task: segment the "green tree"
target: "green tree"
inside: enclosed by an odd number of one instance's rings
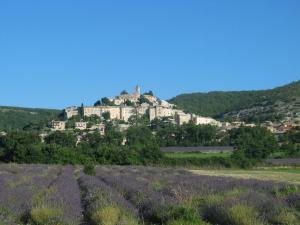
[[[33,148],[36,144],[37,145],[41,144],[41,139],[38,135],[38,134],[32,132],[18,131],[12,131],[14,132],[10,132],[5,136],[1,136],[0,139],[0,153],[1,157],[0,160],[6,162],[13,162],[24,163],[28,162],[27,158],[30,153]]]
[[[143,95],[141,95],[138,101],[140,105],[141,104],[146,103],[151,104],[151,102]]]
[[[284,135],[280,141],[282,142],[281,151],[283,151],[287,157],[300,157],[300,128],[298,127],[292,129],[285,134]]]
[[[124,104],[127,106],[134,106],[135,105],[134,102],[130,101],[131,100],[126,100]]]
[[[274,136],[270,131],[265,128],[259,127],[240,127],[242,128],[235,129],[230,132],[230,136],[231,142],[238,150],[235,154],[243,154],[246,158],[255,160],[259,161],[268,157],[272,153],[279,149],[278,144]]]
[[[124,90],[119,94],[121,95],[125,95],[129,93],[125,90]]]
[[[149,91],[144,93],[143,95],[149,95],[154,96],[154,94],[151,90]]]
[[[102,115],[103,119],[107,121],[108,120],[110,119],[110,112],[106,112],[102,113]]]
[[[105,97],[101,99],[102,105],[110,106],[114,106],[114,103],[112,101],[111,102],[109,98]]]
[[[97,100],[94,104],[94,106],[101,106],[102,104],[101,100]]]
[[[136,151],[139,156],[139,158],[143,164],[153,163],[155,162],[162,157],[162,153],[160,151],[159,147],[153,134],[149,128],[144,126],[134,126],[129,128],[126,134],[126,138],[127,142],[126,145],[131,149],[135,151]]]
[[[77,138],[74,133],[69,132],[65,132],[55,131],[55,132],[49,135],[45,138],[45,143],[50,144],[56,144],[65,147],[74,147],[76,146]]]

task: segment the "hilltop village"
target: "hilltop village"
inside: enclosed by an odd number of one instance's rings
[[[113,98],[103,98],[97,102],[96,102],[94,106],[84,106],[78,107],[74,106],[64,109],[65,117],[65,121],[52,121],[52,129],[57,130],[65,130],[67,121],[81,114],[84,117],[98,117],[103,120],[108,119],[112,121],[122,121],[119,124],[120,131],[124,131],[130,127],[130,119],[137,117],[147,117],[150,122],[157,119],[167,118],[175,124],[181,125],[185,123],[193,123],[197,125],[202,124],[208,124],[221,127],[222,123],[212,118],[186,113],[182,110],[176,108],[176,106],[158,98],[150,91],[147,93],[141,94],[141,88],[136,86],[132,95],[124,91],[119,95]],[[98,130],[103,133],[105,128],[103,123],[95,124],[91,127],[88,127],[88,121],[75,121],[75,129],[84,130],[89,129],[94,130]]]
[[[242,126],[248,126],[253,127],[257,124],[248,124],[242,121],[226,122],[221,122],[209,117],[205,117],[198,115],[187,113],[180,109],[175,105],[170,103],[155,96],[152,91],[146,92],[142,94],[140,86],[136,86],[131,94],[126,91],[122,91],[120,95],[110,98],[105,97],[98,101],[92,106],[75,106],[64,108],[64,120],[56,121],[52,121],[51,126],[52,130],[62,130],[72,129],[76,130],[99,131],[103,136],[105,132],[105,120],[113,121],[116,126],[121,132],[125,131],[133,124],[132,121],[137,118],[147,118],[150,122],[156,119],[164,119],[178,125],[182,125],[186,123],[192,123],[196,125],[210,125],[218,127],[220,131],[225,131]],[[275,124],[268,122],[259,125],[269,129],[273,133],[278,134],[287,132],[292,126],[286,123],[280,124]],[[90,118],[87,120],[83,118]]]

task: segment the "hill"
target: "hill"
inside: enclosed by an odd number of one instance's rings
[[[57,118],[61,111],[60,110],[50,109],[42,109],[28,108],[12,107],[4,106],[0,106],[0,131],[2,130],[6,130],[21,129],[25,126],[31,123],[36,123],[45,122],[49,121],[54,118]]]
[[[239,119],[250,122],[259,122],[268,120],[275,121],[283,120],[287,118],[296,119],[300,117],[300,80],[287,85],[269,90],[247,91],[222,92],[220,91],[204,93],[195,93],[178,95],[168,101],[190,113],[200,114],[200,115],[213,117],[219,119],[231,120],[234,119]]]

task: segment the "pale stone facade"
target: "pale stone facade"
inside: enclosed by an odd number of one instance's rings
[[[156,106],[154,107],[150,107],[149,112],[149,117],[150,121],[151,121],[156,118],[173,117],[175,116],[175,111],[173,109],[164,107],[162,106]]]
[[[152,103],[157,103],[157,98],[155,96],[149,95],[143,95],[146,99]]]
[[[144,115],[148,113],[150,106],[149,104],[145,103],[142,104],[136,107],[136,113],[140,115]]]
[[[102,108],[99,107],[101,106],[88,107],[84,106],[83,109],[83,115],[89,117],[95,115],[101,117],[102,113]]]
[[[179,125],[181,125],[189,123],[192,121],[192,115],[190,114],[180,113],[176,113],[175,118],[176,123]]]
[[[75,125],[75,129],[82,130],[86,130],[87,128],[87,122],[80,121],[82,122],[76,122]]]
[[[88,129],[92,131],[98,130],[97,131],[101,134],[99,135],[104,135],[105,133],[105,124],[101,123],[99,124],[94,125],[90,128]]]
[[[65,130],[66,122],[64,121],[52,121],[52,129],[55,130]]]
[[[83,112],[84,116],[91,117],[89,116],[95,115],[101,117],[103,113],[108,112],[110,113],[110,119],[120,119],[121,117],[120,107],[118,106],[94,106],[90,107],[83,107]]]
[[[128,121],[131,116],[136,115],[136,111],[134,107],[130,107],[122,106],[124,107],[120,107],[120,119],[125,121],[126,122]]]
[[[68,119],[74,116],[77,116],[79,114],[78,109],[78,107],[74,106],[70,107],[69,107],[65,109],[65,114]]]
[[[194,124],[199,125],[212,125],[220,127],[223,125],[218,121],[212,118],[208,117],[203,117],[195,115],[194,114],[192,120]]]
[[[172,104],[171,104],[164,100],[160,100],[160,105],[167,108],[172,108],[176,105]]]

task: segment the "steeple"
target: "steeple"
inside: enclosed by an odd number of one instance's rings
[[[135,87],[135,93],[133,94],[137,94],[140,95],[141,91],[141,87],[138,85],[136,86]]]

